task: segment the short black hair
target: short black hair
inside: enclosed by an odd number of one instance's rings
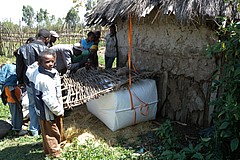
[[[43,51],[38,54],[38,62],[41,62],[44,56],[47,55],[51,55],[55,57],[56,57],[56,52],[52,49],[48,49],[50,48],[47,49]]]
[[[40,29],[38,32],[37,37],[50,38],[51,36],[51,34],[49,30],[42,28],[44,29]]]
[[[26,44],[33,42],[35,39],[34,37],[29,37],[26,42]]]

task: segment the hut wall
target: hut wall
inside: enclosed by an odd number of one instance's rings
[[[182,26],[178,23],[176,21],[174,16],[159,15],[153,22],[157,12],[153,12],[148,16],[141,19],[133,18],[133,44],[132,61],[135,67],[139,70],[146,70],[159,72],[160,75],[157,81],[159,97],[160,101],[158,106],[161,116],[183,122],[191,122],[200,125],[209,125],[211,122],[210,111],[212,111],[209,107],[210,97],[215,98],[210,94],[211,78],[216,66],[214,59],[208,59],[203,53],[203,51],[207,45],[212,42],[213,31],[212,31],[205,26],[196,26],[192,25],[186,26]],[[120,58],[120,63],[122,66],[126,65],[129,46],[128,43],[128,25],[127,21],[117,20]]]

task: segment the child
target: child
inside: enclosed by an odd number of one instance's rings
[[[98,63],[98,57],[97,53],[100,40],[101,34],[101,32],[100,31],[96,31],[94,32],[95,34],[94,44],[93,47],[95,44],[96,48],[94,51],[93,60],[93,64],[94,68],[97,68],[99,64]]]
[[[10,110],[11,116],[12,130],[16,132],[17,135],[21,136],[27,134],[27,132],[26,130],[22,130],[23,120],[22,106],[20,100],[21,102],[21,91],[17,84],[16,67],[14,64],[6,64],[1,66],[1,73],[0,71],[1,76],[1,80],[4,81],[3,84],[2,93],[1,98],[2,96],[2,100],[5,105],[8,104]]]
[[[80,43],[83,47],[84,50],[89,50],[89,49],[94,43],[95,36],[94,32],[90,31],[89,33],[88,31],[87,38],[86,39],[82,38],[82,41],[81,39]]]
[[[116,33],[117,33],[116,31],[116,27],[113,23],[109,28],[109,32],[105,37],[106,42],[105,49],[105,68],[108,69],[112,68],[113,64],[113,63],[115,59],[118,55],[118,45]],[[118,68],[118,65],[117,66]]]
[[[43,145],[44,153],[51,156],[56,157],[60,157],[61,153],[60,142],[64,139],[63,132],[63,123],[62,119],[64,112],[62,97],[61,92],[61,83],[59,74],[57,70],[53,68],[56,61],[56,53],[52,49],[48,49],[38,54],[38,66],[35,70],[30,67],[28,68],[34,72],[28,70],[27,75],[32,86],[34,94],[34,97],[36,105],[36,109],[39,119],[40,126],[42,134],[43,141]],[[37,64],[32,64],[35,65]]]

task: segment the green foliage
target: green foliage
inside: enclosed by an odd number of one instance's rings
[[[85,6],[87,11],[92,10],[96,4],[97,3],[96,0],[87,0]]]
[[[46,11],[48,10],[45,10],[41,8],[40,8],[39,12],[37,12],[36,16],[36,20],[39,24],[40,23],[44,21],[46,21],[47,23],[48,19],[48,14],[50,14]]]
[[[216,159],[212,153],[210,147],[209,149],[210,145],[209,140],[210,142],[211,138],[202,138],[200,142],[194,146],[191,142],[187,147],[183,147],[178,141],[179,141],[178,137],[175,136],[172,126],[169,120],[168,120],[162,124],[158,129],[156,133],[159,137],[162,143],[162,151],[158,158],[162,160],[186,160],[190,159],[199,160],[211,160]]]
[[[239,143],[240,135],[240,69],[240,23],[230,22],[226,27],[222,26],[219,29],[217,33],[219,40],[216,44],[208,47],[205,54],[209,57],[215,57],[219,64],[213,83],[212,91],[216,91],[220,94],[217,99],[210,103],[214,106],[213,121],[213,134],[202,137],[200,143],[195,145],[189,144],[189,146],[182,149],[175,145],[176,139],[173,135],[171,127],[168,121],[160,127],[157,134],[159,135],[163,143],[164,149],[159,159],[200,159],[198,160],[205,159],[209,160],[216,159],[240,159],[240,147]],[[176,147],[169,147],[174,146]]]
[[[0,22],[1,30],[1,32],[6,33],[10,32],[11,31],[16,31],[20,28],[19,27],[18,25],[13,23],[14,22],[5,21],[4,22]]]
[[[68,25],[68,27],[74,30],[76,29],[76,27],[80,20],[80,18],[76,9],[75,8],[71,8],[67,14],[66,18],[65,19],[65,20]]]
[[[24,21],[28,26],[32,26],[34,21],[34,13],[35,15],[33,8],[31,6],[27,5],[26,7],[24,4],[22,10],[23,14],[22,21]]]
[[[172,129],[171,123],[168,119],[166,122],[161,125],[158,129],[156,133],[160,138],[166,149],[175,149],[179,147],[179,144],[177,143],[177,139],[174,134],[173,131],[173,127]]]
[[[222,155],[222,158],[226,158],[233,159],[237,157],[240,158],[240,156],[238,153],[240,150],[239,140],[240,138],[240,101],[240,42],[240,23],[231,22],[227,27],[221,27],[219,30],[218,35],[220,39],[216,44],[207,48],[208,56],[213,57],[213,56],[222,61],[219,65],[217,74],[218,75],[214,76],[219,78],[214,81],[213,91],[218,90],[221,94],[218,99],[212,102],[212,105],[214,105],[215,109],[213,116],[214,124],[216,131],[214,139],[214,144]]]

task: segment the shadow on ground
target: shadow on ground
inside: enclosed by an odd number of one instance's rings
[[[17,146],[9,147],[2,150],[1,149],[0,156],[0,160],[43,160],[45,159],[42,148],[42,144],[38,142],[38,143],[33,144],[29,144]]]

